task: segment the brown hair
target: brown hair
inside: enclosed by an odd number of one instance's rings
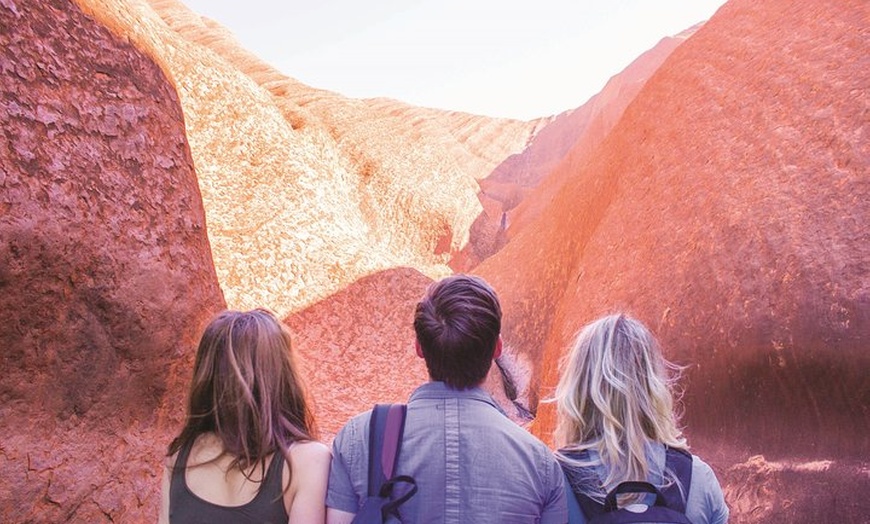
[[[291,349],[289,329],[268,310],[256,309],[248,312],[226,311],[218,314],[205,329],[197,351],[189,397],[185,427],[168,447],[168,455],[173,455],[183,446],[194,441],[201,433],[214,432],[221,441],[224,451],[235,458],[231,465],[244,470],[259,461],[265,469],[265,459],[274,452],[281,452],[285,457],[290,444],[296,441],[313,440],[315,432],[312,415],[307,406],[304,389],[296,372]]]
[[[455,389],[466,389],[480,384],[485,378],[491,365],[495,348],[501,329],[501,309],[497,296],[490,286],[481,278],[468,275],[453,275],[432,285],[416,308],[414,323],[417,340],[421,347],[431,380],[444,382]]]

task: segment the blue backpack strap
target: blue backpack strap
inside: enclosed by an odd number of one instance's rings
[[[673,483],[661,491],[669,508],[685,513],[687,500],[692,478],[692,466],[693,462],[692,455],[688,452],[681,449],[666,447],[666,455],[665,470],[673,473],[679,484]]]
[[[368,496],[378,496],[382,486],[393,476],[401,445],[407,408],[405,404],[378,404],[373,408],[370,421],[368,479]]]
[[[568,499],[569,519],[571,518],[572,505],[577,506],[577,511],[581,511],[584,518],[576,522],[585,522],[603,513],[604,511],[604,506],[593,499],[582,493],[574,492],[571,481],[572,477],[567,468],[563,468],[566,478],[566,494]],[[589,461],[589,454],[586,449],[575,454],[573,458],[582,461]],[[589,478],[597,478],[594,474],[594,467],[581,468],[579,469],[592,473]],[[579,475],[575,467],[573,472]],[[573,524],[574,520],[568,521]]]
[[[586,520],[578,501],[577,497],[573,491],[570,480],[563,468],[563,474],[565,478],[566,490],[566,496],[568,512],[568,524],[584,524]]]

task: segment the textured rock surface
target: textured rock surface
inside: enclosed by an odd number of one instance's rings
[[[0,0],[0,169],[0,341],[4,346],[0,384],[0,521],[151,522],[156,511],[160,455],[178,427],[196,334],[221,301],[218,279],[234,307],[270,306],[288,319],[326,440],[350,417],[378,401],[402,401],[425,376],[424,363],[413,355],[412,308],[431,279],[449,271],[483,210],[499,222],[503,203],[524,200],[500,233],[482,228],[481,238],[504,250],[476,269],[500,291],[506,314],[504,368],[515,378],[512,392],[493,369],[487,386],[518,420],[549,393],[566,340],[586,321],[613,308],[627,308],[657,331],[672,358],[688,365],[685,400],[691,440],[722,477],[735,522],[859,521],[867,515],[869,384],[869,270],[868,9],[861,1],[731,2],[665,61],[635,97],[636,82],[619,80],[594,99],[598,116],[576,124],[591,141],[562,136],[560,123],[540,132],[549,121],[515,122],[408,106],[391,100],[351,100],[286,78],[239,48],[225,31],[172,0],[78,0],[96,24],[63,1]],[[524,190],[548,170],[504,171],[519,159],[544,166],[572,144],[570,152],[529,197]],[[552,427],[552,412],[542,406],[534,429],[546,439]],[[537,149],[503,162],[528,144]],[[205,217],[217,267],[212,267]]]
[[[208,316],[223,305],[206,237],[204,213],[184,135],[183,120],[176,94],[158,68],[124,41],[117,38],[66,1],[40,2],[0,1],[0,288],[0,462],[0,522],[125,522],[153,520],[159,486],[159,466],[169,427],[176,428],[183,404],[180,397],[187,380],[195,335]]]
[[[171,18],[179,4],[131,2],[79,2],[100,24],[86,18],[69,2],[47,2],[38,7],[3,1],[4,75],[3,252],[4,320],[14,328],[2,336],[11,350],[4,354],[2,462],[10,487],[4,499],[2,521],[149,521],[156,512],[160,455],[179,422],[194,342],[203,322],[223,303],[210,255],[200,194],[191,168],[196,164],[217,259],[217,273],[237,308],[266,305],[281,312],[300,311],[299,343],[322,414],[328,438],[349,415],[382,398],[403,399],[425,376],[422,362],[410,357],[386,375],[368,362],[384,347],[410,348],[410,312],[429,280],[416,270],[391,268],[408,264],[435,276],[449,271],[444,263],[467,237],[467,229],[479,209],[476,179],[524,144],[540,125],[410,107],[388,100],[354,101],[303,86],[278,75],[222,37],[219,28],[193,17],[200,25],[186,29]],[[343,404],[332,395],[362,381],[379,386]],[[370,324],[358,320],[353,304],[372,309]],[[344,336],[325,330],[338,319]],[[374,361],[388,365],[399,358],[377,356]],[[352,361],[359,376],[341,371]]]
[[[364,276],[395,267],[414,267],[433,278],[448,273],[447,260],[466,243],[470,226],[480,212],[477,181],[510,154],[520,150],[539,126],[539,122],[518,122],[411,107],[389,100],[352,100],[290,80],[240,48],[226,31],[194,14],[176,1],[80,0],[94,16],[153,55],[178,88],[208,220],[210,238],[218,276],[230,307],[269,306],[284,315],[301,309],[340,290]]]
[[[428,379],[424,361],[416,356],[414,346],[413,316],[416,305],[431,280],[417,271],[409,268],[396,268],[363,278],[341,291],[286,319],[294,334],[293,343],[298,353],[313,398],[322,438],[328,441],[351,416],[370,408],[377,402],[405,402],[415,387]]]
[[[867,466],[859,462],[825,459],[809,460],[793,459],[770,461],[759,455],[753,455],[743,462],[722,468],[719,477],[723,484],[726,498],[730,506],[732,517],[730,521],[736,524],[764,522],[774,523],[785,522],[864,522],[867,518],[868,503],[863,495],[868,487]]]
[[[851,475],[848,494],[830,490],[811,498],[803,486],[809,477],[828,473],[805,471],[799,477],[778,469],[774,476],[782,492],[772,492],[771,508],[793,503],[787,518],[735,499],[735,521],[801,521],[812,499],[835,508],[834,521],[858,521],[870,512],[862,492],[868,487],[866,456],[870,455],[870,353],[866,352],[870,328],[870,232],[868,85],[867,5],[861,2],[777,2],[761,4],[735,0],[725,5],[706,25],[673,53],[647,83],[599,149],[592,156],[570,156],[557,173],[565,183],[546,210],[499,253],[477,268],[506,296],[507,343],[540,365],[532,377],[532,396],[547,396],[556,378],[557,363],[570,337],[586,322],[612,309],[627,309],[649,324],[659,335],[673,360],[689,365],[685,385],[686,422],[698,450],[711,450],[720,472],[754,454],[765,454],[766,460],[793,463],[832,459],[832,471]],[[547,437],[553,425],[551,405],[540,409],[535,431]],[[727,454],[713,453],[723,442],[732,446]],[[859,507],[839,503],[853,499]]]

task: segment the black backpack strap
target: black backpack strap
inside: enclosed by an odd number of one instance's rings
[[[666,447],[666,454],[665,471],[670,471],[679,482],[670,484],[662,490],[667,506],[675,510],[685,513],[686,509],[686,503],[688,496],[692,478],[692,471],[693,459],[691,454],[687,451],[681,449]]]
[[[578,502],[588,521],[604,513],[604,505],[597,502],[593,499],[582,493],[575,493]]]
[[[623,481],[607,494],[604,503],[604,512],[613,512],[619,509],[617,500],[617,496],[621,494],[630,494],[645,493],[655,495],[654,505],[665,506],[666,502],[660,490],[648,482],[644,481]]]
[[[367,490],[370,497],[379,495],[382,486],[393,476],[400,451],[407,409],[405,404],[377,404],[372,411],[370,422],[368,483]]]
[[[383,498],[391,498],[395,486],[401,483],[408,486],[404,493],[398,498],[387,503],[381,508],[382,518],[385,521],[388,515],[393,515],[399,518],[398,508],[413,496],[418,490],[415,479],[406,475],[398,475],[390,479],[383,484],[379,496]]]

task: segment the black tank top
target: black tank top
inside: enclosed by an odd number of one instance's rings
[[[289,519],[284,504],[282,487],[284,460],[280,453],[274,454],[257,495],[249,502],[240,506],[221,506],[207,501],[194,494],[186,484],[185,471],[192,442],[180,448],[171,480],[169,519],[171,524],[221,524],[225,523],[276,524],[286,524]]]

